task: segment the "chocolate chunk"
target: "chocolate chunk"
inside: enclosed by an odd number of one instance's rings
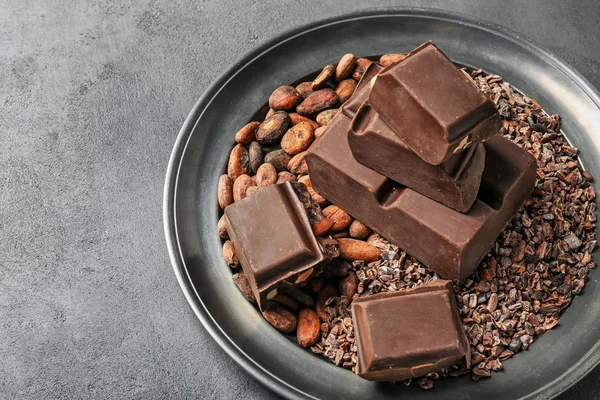
[[[308,216],[303,205],[290,182],[268,186],[251,196],[226,207],[225,216],[229,235],[233,243],[240,262],[259,305],[262,310],[269,300],[277,295],[277,288],[300,283],[321,272],[326,258],[312,231]]]
[[[370,104],[381,116],[395,133],[401,137],[409,147],[428,163],[438,165],[449,159],[452,155],[482,141],[499,132],[502,125],[499,115],[492,101],[475,86],[463,72],[459,69],[430,41],[413,50],[403,61],[392,65],[379,73],[373,83],[369,98]]]
[[[400,137],[395,134],[370,105],[366,102],[356,114],[351,124],[348,138],[350,147],[356,160],[370,168],[395,181],[449,207],[461,212],[467,212],[475,200],[477,195],[485,162],[485,149],[482,143],[470,147],[464,151],[456,154],[442,164],[436,166],[425,162],[412,151]]]
[[[436,280],[425,285],[395,292],[387,292],[355,299],[352,305],[352,311],[358,348],[358,365],[357,374],[365,379],[376,381],[398,381],[422,376],[461,363],[468,367],[470,362],[470,345],[465,335],[454,297],[451,281]]]
[[[356,161],[349,147],[347,131],[351,120],[341,113],[328,126],[326,131],[307,151],[306,158],[313,187],[318,193],[350,214],[445,278],[462,282],[475,270],[498,236],[520,207],[533,189],[536,173],[536,162],[529,153],[499,135],[493,137],[485,143],[486,161],[478,197],[467,214],[463,214],[401,185]]]

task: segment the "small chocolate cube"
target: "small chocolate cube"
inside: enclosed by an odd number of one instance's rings
[[[255,194],[226,207],[225,212],[228,233],[233,243],[238,257],[259,305],[263,309],[268,301],[277,295],[277,289],[282,286],[298,284],[321,272],[323,264],[326,258],[312,230],[306,210],[290,182],[268,186]]]
[[[395,133],[400,136],[417,155],[430,164],[438,165],[449,159],[452,155],[485,140],[500,130],[501,120],[493,102],[475,86],[467,76],[459,69],[430,41],[413,50],[404,60],[388,67],[379,73],[373,83],[368,102],[381,116]]]
[[[395,292],[387,292],[355,299],[352,305],[352,312],[358,349],[358,365],[357,374],[366,380],[381,381],[397,381],[419,377],[461,363],[468,367],[470,362],[470,346],[464,331],[454,297],[451,281],[436,280],[424,285]]]

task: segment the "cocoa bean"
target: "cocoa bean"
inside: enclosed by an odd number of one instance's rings
[[[327,305],[326,304],[330,298],[338,296],[338,292],[336,288],[332,285],[329,284],[324,286],[318,294],[316,305],[316,312],[320,319],[324,322],[329,322],[335,313],[335,308]]]
[[[356,89],[357,83],[354,79],[345,79],[339,83],[336,87],[335,91],[338,96],[340,103],[346,102],[352,95]]]
[[[299,345],[303,347],[309,347],[315,345],[320,338],[321,331],[320,327],[321,323],[319,318],[316,312],[306,308],[301,310],[299,314],[296,334]]]
[[[241,175],[248,173],[249,160],[248,151],[244,146],[238,144],[231,150],[230,157],[228,163],[228,174],[230,178],[234,181]]]
[[[378,248],[363,241],[349,238],[339,238],[340,258],[349,261],[363,260],[367,262],[377,261],[380,257],[380,252]]]
[[[325,86],[330,79],[334,77],[335,71],[335,65],[326,65],[323,69],[319,74],[313,81],[311,87],[313,91],[321,88]]]
[[[266,120],[272,116],[275,112],[275,110],[271,108],[269,108],[269,109],[265,116],[265,120]]]
[[[234,181],[233,188],[233,198],[234,202],[239,201],[246,197],[246,193],[248,188],[256,184],[252,181],[252,178],[248,175],[245,174],[240,176]]]
[[[327,204],[327,200],[315,191],[312,186],[309,175],[306,175],[299,178],[298,177],[298,182],[304,184],[308,190],[314,202],[318,204],[320,207],[324,207]]]
[[[356,66],[352,74],[352,78],[356,81],[359,82],[362,77],[372,62],[371,60],[364,58],[358,58],[356,61]]]
[[[327,278],[336,277],[344,277],[348,275],[351,265],[349,262],[340,260],[338,259],[334,259],[324,267],[323,272],[323,277]]]
[[[233,275],[233,280],[236,285],[243,295],[248,301],[252,303],[257,303],[253,292],[251,288],[248,280],[246,276],[242,271]]]
[[[223,256],[227,265],[231,267],[232,268],[237,268],[239,265],[239,260],[236,254],[232,240],[228,240],[224,242],[223,247]]]
[[[236,142],[242,145],[248,145],[253,141],[255,137],[255,133],[260,123],[256,121],[252,121],[247,124],[243,127],[236,133],[235,138]]]
[[[221,209],[223,209],[229,205],[233,203],[233,181],[228,175],[224,174],[220,176],[218,184],[218,203]]]
[[[249,186],[246,192],[246,197],[250,197],[253,196],[260,191],[264,187],[254,186]]]
[[[280,293],[271,300],[275,302],[276,302],[284,307],[290,311],[294,312],[294,313],[298,311],[299,307],[299,305],[297,301],[286,293]]]
[[[301,122],[287,130],[282,139],[281,142],[282,149],[291,155],[294,155],[304,151],[308,148],[314,139],[313,129],[309,123]]]
[[[331,234],[331,237],[335,239],[345,238],[349,237],[349,232],[346,230],[345,230]]]
[[[341,296],[346,298],[351,301],[357,290],[358,284],[358,279],[354,271],[349,271],[347,276],[340,282],[340,292]]]
[[[353,218],[346,212],[337,206],[335,205],[331,205],[323,209],[323,215],[328,218],[332,220],[334,224],[331,228],[331,232],[339,232],[344,230],[349,227],[353,220]]]
[[[333,89],[327,88],[325,89],[321,89],[314,92],[305,99],[301,104],[297,106],[296,110],[299,114],[306,115],[317,113],[333,106],[337,103],[338,99],[336,92]]]
[[[256,182],[257,186],[263,187],[275,184],[278,178],[277,172],[274,166],[268,163],[263,163],[259,168],[256,174]]]
[[[324,218],[312,224],[311,225],[313,232],[316,236],[325,236],[330,230],[333,225],[333,221],[327,218]]]
[[[278,173],[278,178],[276,183],[279,184],[287,182],[295,182],[296,180],[296,176],[290,172],[286,171],[282,171]]]
[[[342,56],[342,57],[336,67],[335,74],[335,79],[339,82],[348,77],[353,70],[356,64],[356,59],[354,54],[349,53]]]
[[[290,160],[291,160],[291,156],[284,151],[285,150],[279,149],[281,150],[276,150],[268,153],[264,158],[264,162],[272,164],[278,172],[285,171]]]
[[[323,278],[321,276],[317,276],[310,279],[307,286],[309,290],[310,290],[317,293],[320,291],[323,286],[324,282]]]
[[[308,168],[307,164],[305,160],[306,150],[293,156],[290,160],[288,164],[288,169],[291,173],[296,174],[302,174],[300,175],[308,174]]]
[[[281,306],[277,303],[273,302],[268,302],[265,308],[262,312],[263,317],[273,326],[277,329],[281,331],[286,333],[290,333],[294,331],[297,326],[297,322],[296,317],[292,313]]]
[[[354,220],[351,224],[349,228],[349,235],[353,238],[359,239],[363,239],[370,235],[372,231],[371,230],[371,229],[359,221],[358,220]]]
[[[259,168],[263,161],[263,152],[261,147],[259,143],[255,141],[250,143],[248,153],[249,151],[249,168],[252,173],[256,174]]]
[[[259,126],[255,134],[257,140],[260,144],[267,145],[271,145],[277,143],[288,129],[289,125],[289,115],[284,111],[276,111]]]
[[[294,87],[290,86],[281,86],[274,91],[271,95],[269,99],[269,106],[276,111],[280,110],[287,111],[291,111],[299,104],[303,101],[303,97]]]
[[[326,129],[326,127],[324,126],[315,130],[314,133],[315,139],[317,139],[322,136]]]
[[[313,91],[312,86],[312,82],[303,82],[296,86],[296,89],[302,96],[304,98],[308,97]]]
[[[291,286],[283,286],[281,289],[286,293],[302,304],[308,307],[314,307],[315,303],[314,299],[307,293],[295,286],[289,285]]]
[[[333,109],[325,110],[318,114],[316,118],[318,124],[322,126],[327,126],[340,111],[339,107],[338,109]]]
[[[290,122],[290,126],[293,126],[300,123],[301,122],[306,122],[310,124],[312,126],[313,130],[319,128],[320,126],[319,124],[310,118],[304,116],[297,113],[291,113],[289,114]]]
[[[219,219],[217,226],[217,230],[220,238],[227,240],[229,238],[227,230],[227,224],[224,215]]]
[[[398,62],[401,61],[406,58],[406,55],[393,53],[394,54],[385,54],[380,57],[379,63],[386,67],[390,65]]]

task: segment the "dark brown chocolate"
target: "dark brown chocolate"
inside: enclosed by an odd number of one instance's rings
[[[460,212],[467,212],[476,199],[485,163],[485,149],[482,143],[470,147],[464,151],[456,154],[440,165],[433,165],[424,161],[412,151],[400,137],[395,134],[369,104],[365,102],[355,115],[350,128],[348,140],[353,154],[357,161],[391,179],[426,196]]]
[[[276,296],[279,287],[300,283],[322,271],[322,266],[326,258],[323,253],[322,249],[314,235],[304,206],[290,182],[268,186],[256,193],[225,208],[225,216],[228,234],[233,242],[237,255],[259,305],[263,309],[268,300]]]
[[[499,115],[492,101],[475,86],[463,72],[459,69],[431,42],[427,42],[413,51],[402,61],[388,67],[379,73],[373,83],[368,102],[381,116],[395,133],[401,137],[410,148],[428,163],[438,165],[449,159],[452,155],[482,141],[499,132],[502,125]]]
[[[350,118],[353,118],[356,113],[362,105],[368,98],[371,90],[371,80],[385,68],[376,62],[372,62],[363,75],[351,97],[342,105],[341,112]]]
[[[533,189],[536,173],[535,159],[526,151],[499,135],[493,137],[485,143],[486,151],[486,161],[478,198],[466,214],[461,213],[403,186],[356,161],[349,147],[347,133],[351,120],[340,112],[328,126],[327,131],[307,150],[306,158],[313,188],[324,197],[341,208],[426,265],[442,277],[460,282],[464,281],[477,267],[507,223],[511,220]]]
[[[468,367],[470,363],[470,346],[464,331],[454,297],[452,281],[435,280],[427,284],[395,292],[387,292],[355,299],[352,304],[352,310],[358,353],[358,361],[357,374],[365,379],[376,381],[397,381],[420,377],[460,363]]]

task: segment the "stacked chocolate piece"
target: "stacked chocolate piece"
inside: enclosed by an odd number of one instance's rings
[[[394,381],[418,377],[461,362],[469,366],[470,350],[455,303],[452,282],[461,282],[471,275],[531,192],[535,183],[536,163],[531,154],[499,135],[501,123],[496,107],[431,41],[414,50],[404,59],[387,67],[372,62],[353,94],[305,154],[313,190],[416,258],[443,278],[415,288],[357,298],[351,304],[358,348],[358,374],[365,379]],[[327,249],[327,239],[317,238],[313,231],[322,221],[322,213],[303,184],[289,182],[267,187],[225,209],[227,230],[259,307],[264,310],[280,290],[293,287],[320,273],[335,250]]]

